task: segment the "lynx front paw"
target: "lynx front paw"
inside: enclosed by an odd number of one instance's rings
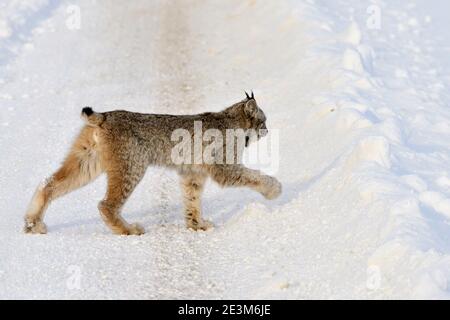
[[[266,179],[262,193],[263,196],[267,199],[272,200],[277,198],[281,195],[282,191],[282,186],[280,182],[275,178],[268,176]]]
[[[214,227],[214,224],[211,222],[206,220],[202,220],[198,222],[194,220],[190,221],[188,221],[187,224],[188,229],[191,229],[195,231],[199,231],[200,230],[205,231]]]
[[[130,226],[127,234],[130,235],[141,235],[145,233],[145,229],[143,227],[136,223],[132,224]]]
[[[33,219],[26,218],[25,221],[25,223],[24,232],[30,234],[45,234],[47,233],[47,229],[45,224],[41,221]]]

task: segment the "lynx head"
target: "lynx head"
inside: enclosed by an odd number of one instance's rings
[[[251,142],[259,140],[262,137],[266,136],[268,132],[266,125],[266,117],[262,109],[258,106],[255,98],[253,92],[249,95],[246,91],[246,100],[243,101],[244,105],[243,109],[246,122],[246,126],[247,132],[245,144],[246,148]]]

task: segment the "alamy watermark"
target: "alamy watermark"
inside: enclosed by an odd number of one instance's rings
[[[373,4],[368,7],[366,11],[369,16],[366,21],[366,25],[369,30],[380,30],[381,28],[381,8],[379,5]]]
[[[81,9],[79,6],[75,5],[69,5],[66,9],[67,19],[66,17],[65,23],[67,28],[72,31],[79,30],[81,29]]]
[[[382,279],[380,266],[372,265],[367,268],[366,288],[369,290],[377,290],[380,288]]]
[[[70,290],[80,290],[81,288],[82,271],[80,266],[74,265],[70,265],[67,269],[66,271],[69,276],[68,277],[66,281],[66,287]]]
[[[180,128],[173,131],[171,135],[171,141],[175,143],[171,151],[171,161],[176,165],[196,165],[207,164],[205,165],[223,164],[232,165],[245,163],[250,166],[255,166],[272,174],[278,171],[279,165],[279,130],[273,129],[269,130],[241,129],[227,129],[221,130],[214,128],[203,130],[203,125],[202,121],[195,121],[193,133],[186,129]]]

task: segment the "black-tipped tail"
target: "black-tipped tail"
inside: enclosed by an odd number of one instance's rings
[[[105,116],[101,113],[94,112],[94,110],[90,107],[84,107],[81,114],[82,118],[84,118],[88,125],[95,126],[100,126],[103,122],[105,120]]]
[[[84,107],[82,110],[82,115],[85,115],[89,117],[90,116],[94,113],[93,109],[90,107]]]

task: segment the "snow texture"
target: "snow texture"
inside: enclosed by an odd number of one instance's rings
[[[450,298],[450,115],[449,70],[450,35],[446,13],[450,4],[443,1],[408,0],[370,1],[351,0],[265,1],[246,0],[208,1],[103,1],[1,0],[0,7],[0,200],[3,206],[0,227],[0,298],[128,299],[215,298],[249,299],[376,298]],[[204,215],[217,225],[208,233],[185,230],[178,179],[174,173],[151,167],[124,209],[126,220],[143,224],[146,235],[125,237],[112,235],[102,222],[96,207],[105,190],[105,177],[51,204],[46,216],[49,233],[41,237],[22,234],[23,215],[36,186],[57,168],[82,124],[78,114],[86,104],[100,111],[122,108],[132,111],[178,114],[217,111],[243,98],[243,89],[254,89],[258,102],[268,116],[268,128],[279,129],[280,164],[276,174],[285,187],[282,197],[271,202],[247,189],[222,189],[209,182],[203,200]]]

